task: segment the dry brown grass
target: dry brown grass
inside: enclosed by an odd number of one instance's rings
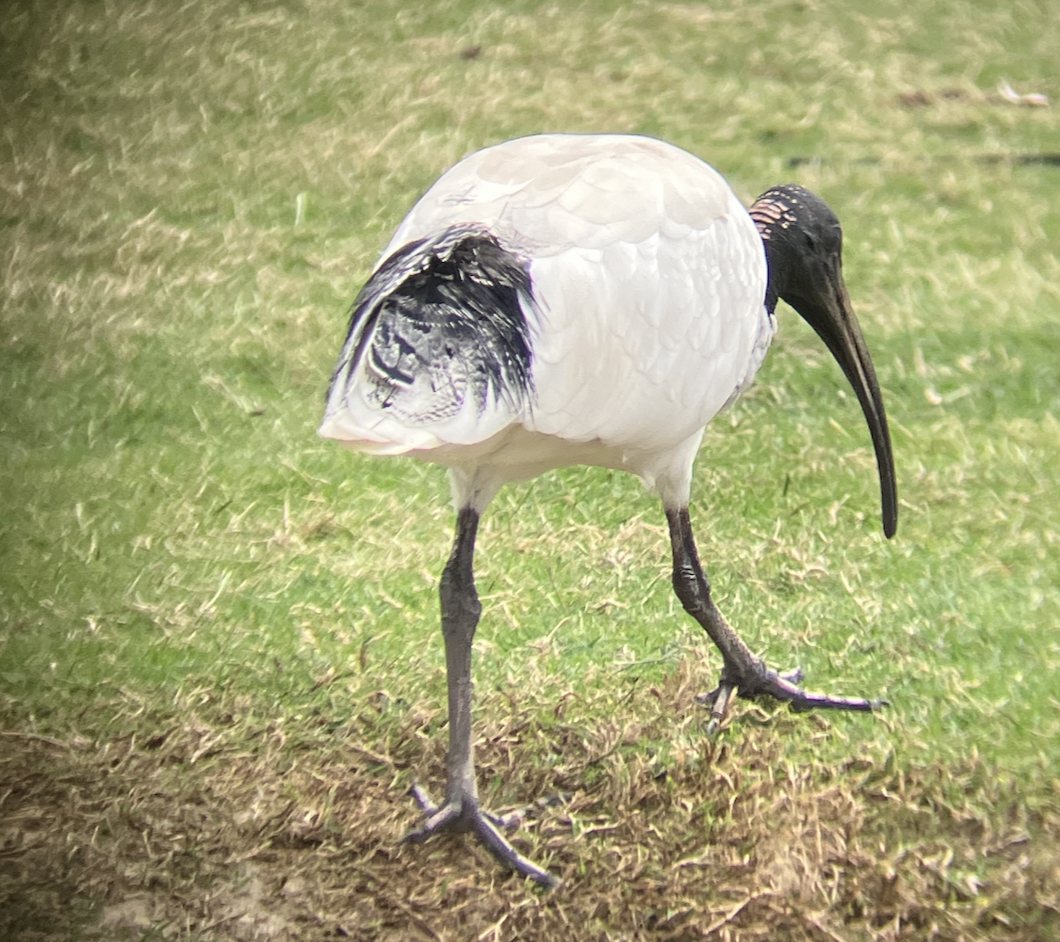
[[[471,840],[444,837],[419,848],[397,843],[415,815],[404,789],[412,779],[436,786],[445,760],[437,710],[426,704],[404,704],[379,691],[335,734],[312,716],[296,725],[245,719],[235,698],[200,690],[185,695],[174,716],[149,719],[135,704],[112,739],[59,741],[18,732],[0,735],[3,824],[0,839],[0,935],[29,942],[71,938],[455,940],[932,939],[1045,939],[1060,928],[1060,817],[1053,808],[1027,808],[1016,783],[1000,781],[977,759],[947,769],[854,758],[841,767],[797,767],[782,754],[787,737],[828,737],[831,727],[822,717],[770,716],[744,705],[740,726],[722,743],[701,738],[690,670],[683,667],[657,686],[633,687],[606,712],[574,691],[546,705],[486,695],[477,753],[485,796],[500,805],[521,797],[565,794],[566,803],[532,808],[516,843],[564,879],[560,890],[544,896],[505,873]],[[666,751],[643,748],[663,741]]]

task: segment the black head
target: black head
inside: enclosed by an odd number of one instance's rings
[[[769,278],[767,290],[767,305],[770,311],[774,310],[778,297],[802,312],[795,300],[810,300],[823,286],[841,278],[842,258],[842,230],[838,219],[828,205],[817,195],[797,185],[787,184],[771,188],[757,199],[750,211],[762,237],[768,262]]]
[[[896,478],[888,426],[876,374],[842,276],[842,230],[837,217],[821,198],[798,185],[788,184],[771,188],[756,200],[750,211],[764,243],[768,267],[766,306],[772,314],[779,298],[789,304],[813,327],[837,360],[859,398],[875,447],[880,478],[884,532],[889,538],[895,534],[897,522]]]

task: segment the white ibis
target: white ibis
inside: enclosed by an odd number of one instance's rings
[[[321,434],[365,454],[412,456],[448,467],[457,517],[454,545],[440,582],[441,618],[447,662],[449,729],[446,790],[439,807],[414,788],[427,819],[408,838],[418,842],[444,830],[471,831],[507,866],[548,887],[555,882],[547,871],[521,856],[499,831],[510,823],[480,808],[473,763],[471,729],[471,649],[481,609],[474,585],[473,554],[479,520],[501,485],[569,465],[586,464],[633,472],[661,498],[672,542],[674,590],[688,613],[704,628],[722,655],[720,685],[708,698],[716,728],[734,696],[770,695],[802,709],[872,710],[879,702],[806,693],[795,674],[778,674],[752,653],[717,609],[699,561],[688,512],[692,467],[706,424],[753,380],[774,334],[777,298],[787,301],[817,330],[855,389],[869,426],[879,466],[885,534],[894,535],[897,517],[895,473],[887,422],[875,372],[841,274],[841,227],[823,200],[792,184],[769,190],[747,211],[715,169],[677,147],[643,136],[539,135],[510,141],[473,153],[442,175],[405,218],[352,307],[350,327],[332,379]]]

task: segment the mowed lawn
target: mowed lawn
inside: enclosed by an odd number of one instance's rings
[[[380,0],[13,2],[0,19],[0,937],[7,939],[880,940],[1047,940],[1060,934],[1060,91],[1060,4],[749,0],[731,3],[384,3]],[[774,703],[736,703],[730,724],[711,740],[694,696],[715,684],[719,658],[673,596],[662,508],[631,476],[576,468],[501,492],[483,523],[477,569],[484,614],[476,645],[477,752],[482,800],[497,811],[536,803],[515,844],[564,881],[551,895],[512,878],[470,840],[445,836],[419,848],[397,843],[418,818],[407,787],[444,782],[445,686],[436,586],[453,534],[445,473],[410,461],[357,458],[314,435],[349,304],[402,215],[441,171],[477,147],[538,131],[637,132],[672,141],[716,165],[747,203],[773,183],[798,182],[824,195],[845,225],[845,277],[880,376],[894,439],[901,505],[897,538],[884,540],[872,446],[853,393],[813,333],[789,309],[756,386],[708,429],[696,471],[692,517],[718,604],[752,647],[778,668],[802,665],[809,689],[889,699],[878,715],[796,715]]]

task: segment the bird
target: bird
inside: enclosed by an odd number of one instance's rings
[[[405,839],[418,844],[442,832],[471,832],[503,865],[547,888],[559,882],[549,871],[518,853],[505,835],[515,822],[484,809],[479,802],[472,748],[472,642],[482,610],[474,584],[474,552],[479,521],[501,486],[566,466],[588,465],[631,472],[659,497],[668,523],[676,596],[717,647],[723,660],[718,687],[705,697],[715,732],[735,697],[770,695],[799,709],[873,710],[886,701],[812,694],[799,687],[802,673],[774,671],[753,653],[718,610],[699,558],[689,513],[693,463],[707,424],[753,381],[775,333],[777,300],[785,300],[815,329],[852,385],[866,419],[877,458],[884,533],[893,537],[897,523],[896,480],[890,434],[876,373],[842,276],[842,226],[824,200],[794,183],[772,187],[747,209],[718,171],[693,154],[656,138],[619,134],[540,134],[506,141],[474,152],[443,173],[406,215],[352,305],[349,326],[328,391],[320,435],[368,455],[405,455],[447,467],[455,511],[455,535],[439,586],[448,693],[448,745],[445,793],[439,805],[418,784],[411,789],[424,819]]]

